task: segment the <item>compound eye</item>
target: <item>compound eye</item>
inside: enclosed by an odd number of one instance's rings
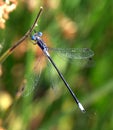
[[[40,38],[43,34],[42,33],[42,32],[39,32],[37,33]]]
[[[36,39],[37,38],[33,35],[30,37],[32,38],[30,39],[35,41]]]

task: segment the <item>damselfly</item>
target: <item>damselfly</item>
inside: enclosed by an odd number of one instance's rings
[[[90,58],[94,55],[93,51],[90,51],[92,50],[86,48],[78,49],[70,49],[54,48],[48,48],[44,42],[41,38],[42,34],[43,33],[39,32],[31,36],[31,39],[36,42],[37,46],[38,45],[45,55],[50,63],[51,63],[62,80],[72,96],[80,109],[83,112],[85,112],[85,110],[74,93],[69,85],[66,81],[62,74],[61,73],[52,59],[48,51],[51,50],[55,51],[60,53],[62,57],[64,56],[71,59],[86,59]],[[38,13],[36,18],[32,26],[31,27],[21,39],[10,48],[1,56],[0,57],[0,64],[3,63],[8,56],[13,52],[15,48],[19,46],[29,35],[31,35],[32,32],[35,26],[36,25],[40,15],[43,9],[43,7],[40,7],[39,13]]]
[[[85,48],[80,48],[82,49],[77,48],[73,49],[75,48],[70,49],[72,48],[63,49],[61,48],[51,48],[47,47],[45,43],[42,39],[41,36],[42,36],[42,32],[36,32],[38,33],[33,33],[35,34],[31,36],[31,40],[35,41],[35,42],[40,48],[43,52],[45,56],[46,56],[48,60],[52,65],[60,77],[67,88],[74,99],[76,103],[82,112],[85,112],[85,110],[81,103],[79,101],[77,97],[74,93],[69,85],[62,74],[59,70],[54,62],[51,57],[49,53],[49,50],[52,50],[57,51],[62,54],[62,56],[64,55],[69,58],[78,59],[86,59],[91,58],[94,54],[92,50]]]

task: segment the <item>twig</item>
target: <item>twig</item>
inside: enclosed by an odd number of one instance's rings
[[[4,62],[7,57],[12,53],[17,46],[18,46],[30,35],[34,28],[42,12],[43,8],[42,6],[41,6],[36,18],[33,24],[29,30],[27,31],[23,37],[10,48],[0,57],[0,64]]]

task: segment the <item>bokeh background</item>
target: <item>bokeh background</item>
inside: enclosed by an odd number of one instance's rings
[[[0,10],[1,14],[0,19],[0,55],[1,55],[24,35],[33,23],[41,5],[44,9],[37,26],[34,30],[43,32],[43,38],[47,45],[52,47],[71,48],[78,48],[84,47],[89,48],[94,51],[94,56],[88,64],[88,66],[83,64],[81,60],[77,66],[77,61],[71,64],[67,61],[65,59],[57,58],[55,53],[52,55],[55,62],[59,67],[64,76],[79,99],[86,109],[86,114],[81,113],[81,112],[68,92],[60,79],[56,80],[57,75],[54,76],[47,72],[48,68],[46,62],[42,62],[43,57],[39,48],[33,45],[29,37],[18,47],[14,51],[0,66],[0,130],[71,130],[113,130],[113,57],[113,1],[111,0],[62,0],[8,0],[4,1],[0,0]],[[36,74],[40,73],[39,68],[43,71],[39,82],[32,93],[27,96],[22,96],[21,92],[17,90],[26,84],[27,84],[28,88],[34,85],[33,78],[36,79],[32,72],[34,71],[33,66],[37,67]],[[51,90],[51,86],[55,87],[55,89]],[[39,61],[41,62],[41,66],[38,65]],[[30,79],[28,83],[26,77]]]

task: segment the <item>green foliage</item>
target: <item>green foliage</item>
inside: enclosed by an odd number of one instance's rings
[[[52,90],[49,81],[50,74],[47,73],[46,68],[46,64],[41,61],[42,69],[42,75],[38,84],[33,91],[29,96],[17,98],[17,92],[21,85],[24,87],[23,82],[27,74],[28,80],[33,70],[34,66],[36,67],[38,65],[34,61],[39,62],[39,56],[42,56],[40,51],[36,45],[34,46],[30,40],[30,38],[26,39],[6,60],[2,65],[2,72],[0,79],[0,95],[7,93],[12,98],[12,102],[10,107],[4,110],[0,105],[0,122],[2,122],[2,127],[9,130],[48,130],[52,129],[59,130],[73,130],[77,129],[82,130],[113,130],[113,104],[112,100],[113,96],[113,71],[112,67],[113,63],[113,50],[112,52],[113,44],[113,1],[103,0],[98,0],[93,1],[87,0],[72,0],[74,1],[66,0],[60,0],[52,2],[43,2],[42,4],[44,8],[43,14],[41,15],[36,31],[43,31],[43,38],[48,46],[55,47],[73,48],[80,47],[87,47],[94,51],[95,54],[92,60],[92,65],[89,67],[82,66],[78,66],[74,64],[69,64],[69,61],[65,61],[65,63],[60,62],[61,59],[56,58],[55,53],[52,58],[59,67],[67,81],[77,95],[77,96],[84,105],[86,110],[86,114],[81,113],[78,109],[71,96],[67,91],[60,78],[58,84],[55,84],[58,88]],[[5,30],[0,30],[0,48],[0,55],[4,52],[23,36],[32,24],[35,18],[40,6],[38,4],[32,8],[28,1],[28,4],[19,2],[16,10],[11,13],[7,22]],[[5,99],[0,97],[0,100],[3,100],[5,103]],[[31,84],[29,79],[28,85]],[[33,2],[37,3],[37,1],[33,0]],[[68,28],[69,22],[71,24]],[[63,22],[67,20],[67,23]],[[70,33],[74,31],[74,33]]]

